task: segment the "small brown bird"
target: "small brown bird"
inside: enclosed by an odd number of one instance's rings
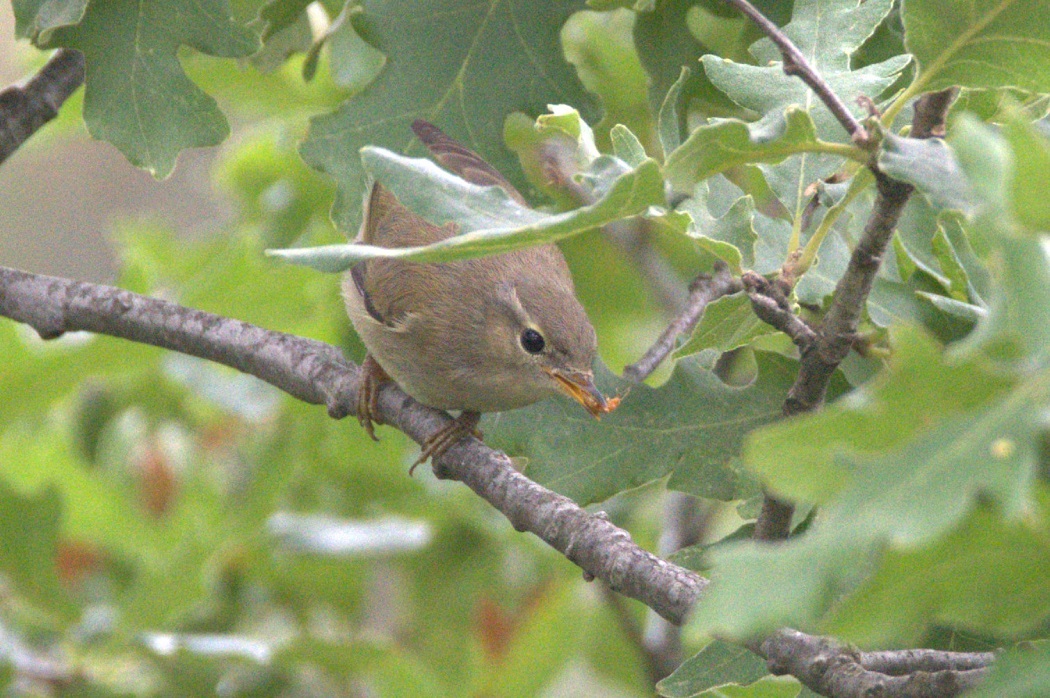
[[[567,263],[555,245],[543,245],[498,255],[446,263],[417,263],[392,259],[375,259],[357,263],[345,277],[343,289],[349,317],[368,351],[357,406],[359,421],[373,439],[380,383],[391,379],[416,400],[434,408],[462,411],[454,422],[429,438],[414,466],[440,455],[464,436],[475,434],[481,413],[516,409],[558,393],[568,394],[596,417],[616,409],[618,398],[606,399],[593,384],[592,364],[596,354],[596,333],[576,296]],[[404,207],[390,191],[377,183],[372,186],[357,242],[392,248],[426,245],[458,234],[455,225],[435,226]],[[425,121],[417,120],[411,127],[439,163],[473,184],[500,186],[519,203],[526,204],[520,193],[482,158]]]

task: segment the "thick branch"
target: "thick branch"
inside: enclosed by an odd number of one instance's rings
[[[12,86],[0,92],[0,164],[13,153],[36,131],[55,117],[64,101],[85,81],[85,63],[83,54],[75,50],[61,49],[56,52],[45,66],[32,78],[23,85]]]
[[[281,333],[111,287],[37,275],[0,267],[0,315],[31,325],[44,338],[56,338],[65,332],[83,330],[129,339],[215,361],[253,375],[306,402],[326,405],[333,418],[350,413],[358,387],[358,369],[330,345]],[[436,475],[463,482],[505,515],[517,530],[532,532],[581,567],[587,575],[601,579],[616,591],[641,601],[672,623],[681,624],[708,582],[703,577],[661,559],[636,545],[627,532],[613,525],[605,516],[588,514],[569,499],[541,487],[514,470],[509,457],[469,438],[448,450],[434,465]],[[420,443],[452,420],[447,414],[420,405],[390,382],[381,389],[378,416]]]
[[[624,369],[623,378],[635,382],[641,382],[647,378],[673,350],[678,336],[691,330],[699,321],[708,305],[722,296],[739,291],[742,287],[739,280],[731,276],[726,266],[723,264],[716,267],[714,276],[702,276],[694,281],[685,309],[672,321],[649,350],[637,361]]]
[[[832,639],[807,635],[790,629],[782,629],[762,642],[761,651],[771,672],[778,675],[789,674],[797,678],[812,690],[820,694],[837,698],[869,698],[874,695],[889,698],[951,698],[976,685],[986,672],[985,664],[980,664],[987,652],[957,658],[956,663],[960,668],[928,670],[939,661],[944,661],[943,657],[936,657],[923,650],[910,650],[917,663],[905,669],[908,660],[903,656],[890,659],[888,655],[906,653],[879,653],[873,664],[894,665],[901,675],[890,675],[865,668],[865,655]],[[950,653],[934,653],[942,656]]]
[[[800,51],[781,30],[746,0],[724,0],[729,4],[738,9],[754,22],[779,49],[783,57],[783,69],[786,74],[798,76],[817,96],[827,107],[851,137],[855,143],[864,144],[869,141],[869,135],[866,130],[852,114],[831,87],[809,63]]]

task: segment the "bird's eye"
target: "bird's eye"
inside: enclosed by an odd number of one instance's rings
[[[520,342],[523,348],[528,352],[532,354],[537,354],[543,351],[546,342],[540,333],[530,328],[523,331],[520,338]]]

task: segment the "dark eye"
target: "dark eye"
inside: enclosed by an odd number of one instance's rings
[[[521,345],[526,351],[532,354],[537,354],[543,351],[545,345],[545,341],[540,333],[535,330],[530,328],[523,331],[520,338]]]

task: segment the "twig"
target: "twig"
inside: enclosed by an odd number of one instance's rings
[[[761,644],[761,654],[767,657],[767,665],[771,672],[778,675],[791,674],[818,694],[840,698],[868,698],[872,696],[883,696],[887,698],[952,698],[976,685],[985,674],[987,663],[976,666],[986,659],[987,653],[977,653],[956,660],[960,666],[975,666],[971,668],[937,669],[933,671],[912,667],[897,676],[870,670],[865,667],[865,655],[844,644],[829,638],[811,636],[789,629],[783,629],[774,633]],[[907,662],[906,656],[889,659],[888,655],[898,653],[876,653],[880,655],[871,663],[889,664],[902,669]],[[930,656],[919,650],[908,650],[916,659],[917,666],[929,667]]]
[[[753,310],[758,318],[788,335],[799,348],[804,351],[814,344],[817,340],[816,332],[807,323],[794,313],[783,294],[778,292],[775,285],[755,272],[747,272],[740,278],[751,301]]]
[[[868,652],[861,653],[861,665],[867,670],[894,676],[904,675],[915,671],[932,672],[949,670],[964,671],[988,667],[996,660],[997,654],[993,652],[953,652],[929,649],[909,649],[907,650]]]
[[[61,105],[85,80],[85,62],[83,54],[76,50],[59,49],[40,71],[23,85],[14,85],[0,92],[0,164],[13,153],[36,131],[56,116]]]
[[[44,338],[55,338],[68,331],[86,330],[161,347],[215,361],[255,376],[308,403],[326,405],[332,417],[344,417],[352,411],[359,381],[359,367],[344,359],[338,349],[324,343],[266,330],[259,327],[111,287],[34,274],[0,267],[0,314],[33,327]],[[601,516],[589,514],[571,500],[538,485],[516,471],[507,456],[469,438],[450,448],[433,466],[437,476],[461,481],[504,514],[517,530],[532,532],[594,577],[604,580],[614,590],[639,600],[675,624],[681,624],[707,584],[707,579],[655,556],[636,545],[627,533]],[[446,413],[420,405],[390,382],[380,390],[378,417],[420,443],[452,420]]]
[[[623,378],[637,383],[646,379],[673,350],[678,336],[692,329],[701,318],[706,307],[715,300],[725,295],[739,291],[742,287],[739,279],[732,277],[724,264],[720,264],[712,277],[703,276],[694,281],[685,309],[673,320],[647,352],[637,361],[624,369]]]
[[[801,52],[781,30],[746,0],[724,0],[729,4],[738,9],[753,21],[779,49],[783,57],[783,69],[785,74],[799,77],[821,100],[850,135],[853,142],[861,146],[869,143],[870,137],[866,130],[852,114],[843,102],[827,83],[808,62]]]

